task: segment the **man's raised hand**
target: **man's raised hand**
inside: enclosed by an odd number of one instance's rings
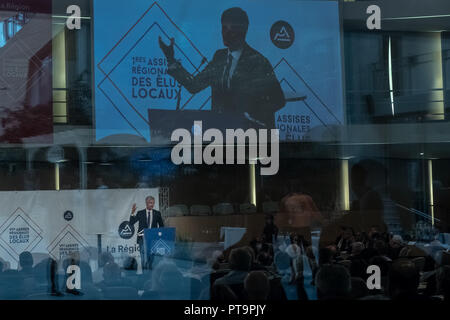
[[[136,208],[136,203],[134,203],[132,207],[131,214],[133,216],[135,212],[137,207]]]
[[[174,45],[175,41],[174,38],[171,38],[170,41],[170,45],[166,45],[162,39],[160,35],[159,38],[159,45],[163,52],[169,62],[170,63],[174,61]]]

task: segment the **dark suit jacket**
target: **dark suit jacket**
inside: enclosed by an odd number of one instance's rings
[[[198,75],[193,76],[183,68],[178,61],[169,66],[168,73],[173,77],[192,94],[199,92],[207,87],[211,86],[212,90],[212,111],[220,113],[234,113],[242,116],[246,112],[253,118],[265,123],[268,129],[274,128],[274,113],[285,105],[285,98],[270,62],[261,54],[247,44],[245,44],[237,65],[230,82],[230,88],[224,90],[223,81],[223,75],[227,64],[228,54],[228,49],[223,49],[216,51],[212,60]]]
[[[148,224],[147,219],[146,209],[137,212],[135,216],[130,216],[130,220],[129,221],[130,225],[134,225],[137,222],[139,222],[138,227],[137,233],[143,233],[143,230],[149,228]],[[160,228],[164,227],[164,223],[162,219],[161,213],[158,211],[153,209],[153,215],[152,224],[150,228]],[[138,235],[137,238],[137,243],[141,246],[143,243],[143,236]]]

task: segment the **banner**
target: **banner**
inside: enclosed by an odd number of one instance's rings
[[[0,210],[0,258],[10,264],[10,268],[14,269],[18,268],[19,254],[24,251],[30,251],[36,256],[49,256],[58,261],[62,261],[76,251],[86,260],[97,260],[97,235],[102,235],[102,250],[111,252],[119,265],[126,256],[139,257],[139,249],[136,243],[135,228],[128,224],[132,206],[135,202],[138,210],[145,209],[145,198],[152,195],[155,199],[155,209],[159,209],[159,189],[104,189],[98,190],[36,191],[10,192],[0,192],[0,202],[3,206]]]
[[[94,33],[96,116],[96,139],[100,140],[116,135],[133,135],[148,142],[152,141],[173,122],[180,127],[191,129],[194,120],[201,120],[234,128],[244,120],[270,128],[270,124],[279,129],[281,141],[320,141],[324,133],[333,134],[332,128],[343,124],[343,98],[339,10],[337,1],[260,1],[240,0],[222,1],[196,0],[160,0],[156,1],[136,0],[131,6],[121,0],[96,0],[94,4]],[[245,36],[245,44],[239,51],[237,66],[227,68],[227,53],[221,20],[222,14],[231,7],[239,7],[248,17],[248,30]],[[167,46],[174,37],[174,57],[182,66],[169,68],[169,62],[160,47],[159,36]],[[187,75],[200,76],[192,83]],[[231,74],[225,87],[223,77]],[[281,92],[285,99],[281,103]]]

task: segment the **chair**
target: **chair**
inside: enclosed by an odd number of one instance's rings
[[[234,209],[232,204],[228,203],[219,203],[213,207],[213,213],[216,215],[225,215],[232,214],[234,213]]]
[[[108,287],[104,288],[103,293],[104,299],[109,300],[136,300],[139,298],[138,291],[136,288],[130,287]]]
[[[211,209],[209,206],[205,205],[192,205],[190,209],[190,214],[193,216],[207,216],[211,215]]]
[[[263,202],[262,206],[263,208],[263,213],[268,213],[266,214],[273,213],[277,213],[279,210],[279,206],[278,202]]]
[[[168,216],[170,217],[174,217],[185,216],[189,215],[189,211],[187,206],[185,205],[173,205],[175,206],[170,206],[168,209]]]
[[[242,214],[250,214],[258,212],[255,205],[250,203],[244,203],[239,206],[240,212]]]

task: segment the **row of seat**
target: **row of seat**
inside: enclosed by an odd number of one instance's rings
[[[220,215],[243,214],[247,214],[256,213],[257,209],[254,204],[246,203],[234,206],[233,204],[229,203],[220,203],[211,207],[208,205],[193,205],[189,207],[183,204],[170,206],[165,214],[169,217],[190,216],[201,216]],[[279,206],[278,202],[264,202],[262,205],[263,213],[274,213],[278,212]]]

